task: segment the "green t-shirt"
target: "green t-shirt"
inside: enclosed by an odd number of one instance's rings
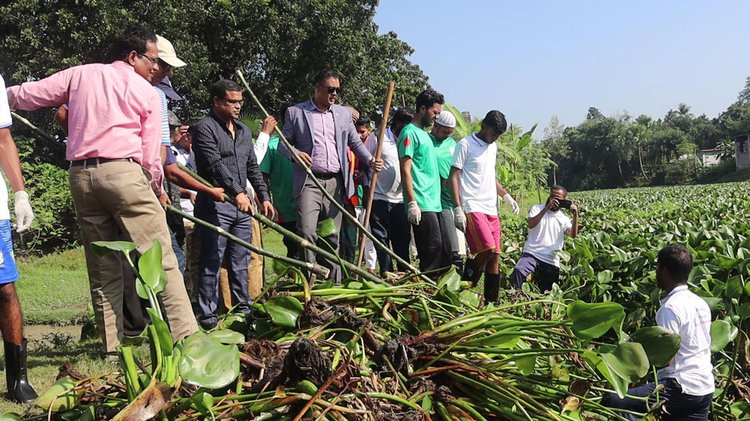
[[[449,178],[454,151],[457,143],[451,136],[440,142],[432,136],[431,136],[435,149],[441,185],[441,204],[443,210],[454,208],[452,197],[451,189],[447,180]]]
[[[411,173],[413,181],[413,188],[416,201],[423,212],[441,212],[442,208],[440,198],[440,179],[434,145],[428,133],[410,122],[400,133],[397,146],[399,159],[409,156],[412,160]],[[404,202],[408,200],[404,193]]]
[[[298,214],[296,204],[293,198],[293,187],[292,183],[293,171],[293,166],[292,162],[278,151],[279,137],[272,137],[269,141],[267,152],[263,160],[260,164],[260,171],[268,176],[270,186],[269,186],[273,199],[274,204],[279,212],[282,222],[293,222],[298,220]]]

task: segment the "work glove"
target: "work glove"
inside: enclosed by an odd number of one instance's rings
[[[512,209],[513,213],[517,215],[520,213],[520,208],[516,201],[513,198],[509,193],[506,193],[503,197],[503,198],[509,205]]]
[[[454,224],[457,229],[463,232],[467,231],[466,230],[467,219],[461,207],[455,207],[453,211],[454,215]]]
[[[415,225],[419,225],[421,218],[421,210],[418,205],[416,201],[409,201],[408,206],[407,219],[410,224]]]
[[[34,214],[29,201],[29,197],[27,192],[22,190],[15,193],[14,209],[16,218],[17,232],[23,232],[29,228],[34,218]]]

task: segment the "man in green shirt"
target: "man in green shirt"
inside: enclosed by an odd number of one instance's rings
[[[427,89],[419,94],[416,99],[416,113],[412,122],[401,131],[398,141],[398,153],[400,161],[404,200],[407,204],[407,219],[412,226],[419,259],[419,267],[422,272],[429,272],[429,276],[438,278],[450,264],[449,244],[443,241],[443,231],[449,228],[443,224],[439,215],[442,210],[440,195],[440,178],[435,148],[431,139],[425,128],[431,126],[440,112],[444,101],[443,95],[431,89]]]
[[[456,122],[456,118],[450,111],[442,110],[436,119],[430,133],[436,153],[441,189],[441,193],[440,197],[442,209],[439,216],[446,228],[443,232],[443,241],[449,245],[451,261],[456,268],[460,274],[463,268],[463,259],[460,253],[459,239],[455,228],[454,230],[453,210],[454,206],[449,180],[453,156],[457,142],[452,137],[455,130]]]
[[[298,216],[297,208],[292,193],[292,182],[293,166],[292,162],[278,151],[279,141],[279,137],[272,137],[269,141],[268,148],[265,156],[260,165],[260,169],[266,182],[269,187],[276,207],[280,225],[290,231],[296,232],[296,227]],[[287,250],[287,257],[298,258],[298,244],[293,240],[284,235],[283,242]]]

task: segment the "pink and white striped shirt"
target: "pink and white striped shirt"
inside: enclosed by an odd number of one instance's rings
[[[90,64],[73,67],[59,72],[39,81],[29,82],[7,88],[8,99],[11,109],[31,110],[68,104],[68,138],[66,159],[71,161],[92,158],[132,158],[151,174],[151,186],[158,196],[162,193],[163,171],[160,158],[161,128],[161,101],[153,87],[126,62],[116,61],[110,64]]]

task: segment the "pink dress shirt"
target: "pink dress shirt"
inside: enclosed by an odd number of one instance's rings
[[[333,112],[329,109],[324,111],[315,106],[311,113],[313,146],[311,155],[312,163],[311,169],[315,173],[337,173],[341,171],[339,160],[335,135],[335,124],[333,116]]]
[[[110,64],[90,64],[73,67],[59,72],[39,81],[25,83],[7,88],[8,99],[11,109],[31,110],[68,104],[68,136],[66,159],[71,161],[92,158],[132,158],[150,173],[152,189],[161,196],[163,173],[160,157],[161,129],[161,101],[153,87],[128,64],[122,61],[117,61]]]

